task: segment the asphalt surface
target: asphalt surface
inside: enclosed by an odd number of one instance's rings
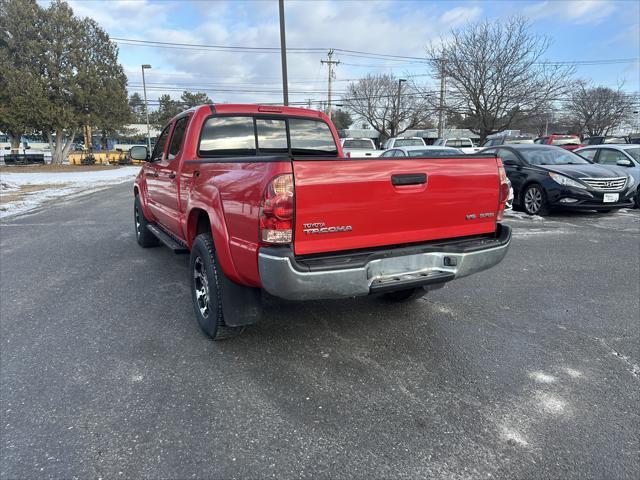
[[[1,478],[391,478],[640,478],[640,214],[637,210],[611,214],[559,214],[543,220],[510,218],[516,232],[508,257],[497,268],[452,283],[414,303],[394,305],[375,298],[299,303],[268,299],[265,320],[231,341],[211,342],[198,331],[190,301],[186,256],[175,256],[164,248],[144,250],[137,246],[133,232],[131,186],[125,185],[50,206],[36,213],[4,221],[0,229],[0,322]]]

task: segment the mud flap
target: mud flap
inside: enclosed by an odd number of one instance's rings
[[[251,325],[256,323],[261,320],[263,311],[262,304],[262,294],[261,289],[239,285],[231,281],[224,275],[220,275],[222,282],[221,288],[222,298],[222,303],[225,324],[231,327]]]

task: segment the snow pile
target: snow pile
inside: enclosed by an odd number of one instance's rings
[[[7,193],[16,191],[20,189],[19,185],[15,183],[6,181],[2,178],[0,181],[0,193]]]
[[[27,193],[19,200],[0,204],[0,218],[23,213],[34,209],[49,201],[59,197],[71,195],[79,195],[94,192],[116,184],[132,181],[141,169],[137,166],[95,171],[51,172],[37,172],[1,173],[0,184],[0,194],[17,193],[22,187],[31,186],[45,185],[45,188]],[[55,188],[51,188],[52,185],[60,185]]]

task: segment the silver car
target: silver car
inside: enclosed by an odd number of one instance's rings
[[[600,144],[585,147],[574,150],[574,152],[595,163],[606,165],[615,165],[626,168],[628,174],[634,178],[636,185],[639,185],[636,191],[635,200],[636,207],[640,208],[640,144]]]

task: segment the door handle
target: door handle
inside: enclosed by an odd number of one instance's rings
[[[427,175],[424,173],[419,173],[415,174],[400,174],[392,175],[391,181],[394,186],[414,185],[425,184],[427,181]]]

